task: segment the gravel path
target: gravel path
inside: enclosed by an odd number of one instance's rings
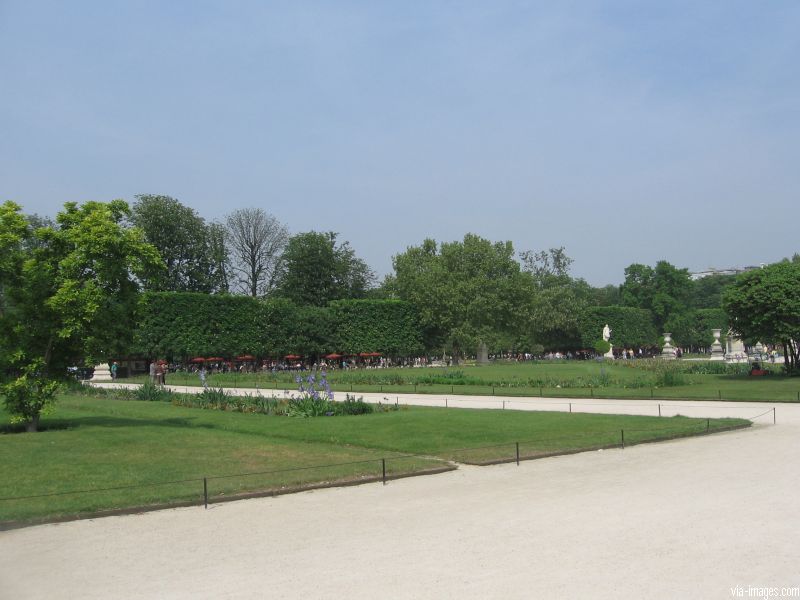
[[[40,526],[0,533],[0,598],[28,599],[229,598],[454,598],[731,598],[739,585],[747,598],[748,586],[784,588],[800,585],[800,505],[800,405],[776,405],[777,425],[772,426],[772,413],[759,418],[752,429],[676,441],[488,467],[466,467],[440,475],[267,498],[125,516]],[[685,404],[661,401],[663,414],[752,417],[773,407],[765,404],[694,402]],[[574,411],[657,414],[658,401],[573,401]],[[506,408],[565,410],[570,402],[558,399],[525,399]],[[497,399],[458,397],[456,406],[497,407]],[[405,398],[411,403],[443,403],[444,397]]]

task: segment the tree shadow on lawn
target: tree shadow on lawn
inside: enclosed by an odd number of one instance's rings
[[[153,426],[213,429],[217,428],[212,424],[204,423],[192,423],[196,418],[171,418],[159,420],[111,417],[88,416],[90,417],[42,419],[39,426],[39,432],[73,430],[85,427],[105,427],[114,428],[147,427]],[[21,423],[0,425],[0,434],[16,434],[25,432],[25,425]]]

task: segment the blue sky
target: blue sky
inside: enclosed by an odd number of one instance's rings
[[[51,2],[0,0],[0,200],[15,199],[28,212],[53,215],[67,201],[132,199],[139,193],[168,194],[214,221],[236,208],[260,205],[295,231],[337,230],[380,275],[391,271],[391,256],[429,237],[449,242],[471,231],[493,240],[512,240],[519,251],[564,246],[575,260],[573,272],[596,285],[621,282],[625,265],[663,260],[694,270],[770,262],[800,251],[797,232],[800,179],[800,2],[780,2],[526,2],[520,1],[288,2]]]

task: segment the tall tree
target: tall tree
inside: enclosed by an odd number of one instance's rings
[[[333,300],[364,298],[374,279],[374,274],[363,260],[357,257],[348,242],[337,244],[337,234],[332,232],[324,233],[311,231],[291,237],[281,258],[277,291],[278,295],[301,305],[323,306]]]
[[[651,310],[657,327],[662,331],[669,317],[687,312],[691,302],[692,283],[687,269],[678,269],[666,261],[659,261],[654,268],[639,264],[633,264],[625,269],[625,281],[621,287],[621,294],[624,305]]]
[[[530,303],[534,292],[533,279],[521,270],[510,241],[493,243],[474,234],[466,234],[463,240],[439,245],[432,239],[425,240],[420,246],[410,248],[393,258],[395,275],[392,285],[399,297],[412,303],[416,308],[426,333],[426,342],[430,348],[437,344],[451,350],[456,360],[464,350],[476,350],[481,342],[497,349],[518,335],[520,330],[526,331],[530,321]]]
[[[534,253],[529,251],[520,254],[524,271],[530,274],[537,292],[531,298],[531,324],[530,333],[532,342],[545,348],[563,348],[578,345],[580,341],[578,323],[578,317],[586,307],[591,288],[583,281],[571,278],[569,271],[573,260],[566,255],[564,246]]]
[[[763,268],[740,274],[733,285],[726,290],[723,296],[723,307],[729,316],[732,328],[750,342],[774,343],[782,346],[785,358],[785,368],[788,373],[797,373],[800,369],[800,359],[798,355],[798,344],[800,340],[800,269],[800,262],[790,262],[786,261],[770,265]]]
[[[168,196],[156,195],[138,195],[133,208],[132,222],[144,232],[146,240],[158,249],[166,268],[144,275],[145,289],[156,291],[189,291],[209,293],[227,291],[225,267],[227,260],[219,254],[225,252],[225,246],[219,244],[219,232],[214,226],[210,226],[191,208]]]
[[[234,211],[226,219],[227,238],[237,290],[254,297],[268,295],[274,288],[280,259],[289,237],[287,228],[274,217],[260,208],[247,208]]]
[[[122,351],[130,338],[133,309],[137,299],[139,278],[158,269],[161,263],[156,249],[145,241],[140,229],[124,226],[130,216],[128,205],[122,200],[107,203],[89,202],[84,204],[68,203],[58,215],[55,226],[19,229],[21,208],[11,203],[4,204],[0,224],[0,236],[12,260],[3,264],[4,300],[5,308],[0,329],[0,346],[9,358],[8,370],[17,375],[4,389],[7,408],[25,421],[30,430],[36,430],[41,409],[52,396],[54,381],[65,374],[67,365],[79,363],[85,358],[96,362]],[[34,235],[38,243],[26,243]]]

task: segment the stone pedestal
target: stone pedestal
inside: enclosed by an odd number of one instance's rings
[[[477,360],[477,365],[489,365],[488,353],[488,349],[485,343],[481,342],[478,349]]]
[[[743,341],[738,337],[729,331],[726,341],[726,361],[735,363],[738,362],[747,362],[747,357],[745,347]]]
[[[668,360],[672,360],[676,358],[675,353],[675,348],[671,344],[671,333],[663,333],[664,341],[664,346],[661,355],[662,359]]]
[[[609,341],[609,348],[608,352],[604,354],[604,358],[613,359],[614,359],[613,348],[613,344],[612,345]]]
[[[94,366],[94,372],[93,377],[89,380],[92,382],[108,382],[112,381],[112,377],[108,363],[102,363]]]
[[[711,346],[711,354],[710,361],[723,361],[725,357],[725,353],[722,347],[720,340],[721,333],[721,329],[712,329],[712,333],[714,337],[714,340]]]

